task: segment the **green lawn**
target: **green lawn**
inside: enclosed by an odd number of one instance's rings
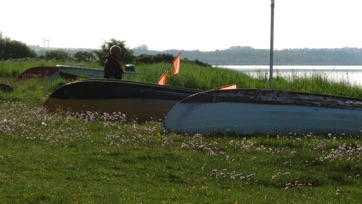
[[[162,131],[162,121],[137,122],[133,121],[125,121],[123,115],[117,114],[113,115],[89,112],[85,114],[63,113],[50,113],[41,107],[42,103],[61,81],[47,81],[43,79],[32,79],[19,82],[12,77],[2,77],[0,82],[12,85],[14,93],[0,93],[0,203],[361,203],[362,199],[362,142],[361,137],[342,137],[310,135],[299,136],[291,135],[282,135],[275,137],[252,135],[248,137],[167,134]],[[237,79],[231,77],[233,72],[207,69],[209,73],[205,80],[221,79],[212,85],[199,81],[205,70],[190,64],[185,66],[185,74],[188,78],[182,75],[171,78],[169,82],[175,84],[183,84],[188,87],[206,89],[228,83]],[[360,88],[327,82],[322,79],[318,82],[326,86],[318,92],[329,93],[330,87],[337,87],[332,94],[340,93],[351,96],[360,97]],[[264,79],[252,79],[242,74],[235,74],[244,79],[238,82],[239,87],[268,87],[268,82]],[[299,83],[277,79],[281,87],[287,89],[297,89],[295,85],[301,83],[313,90],[321,89],[310,84],[316,83],[315,79],[300,79]],[[155,76],[148,79],[139,77],[139,81],[157,81],[158,71],[163,69],[163,64],[158,68],[152,69],[145,65],[136,66],[147,76]]]

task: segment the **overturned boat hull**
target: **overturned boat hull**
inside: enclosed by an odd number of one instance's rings
[[[178,102],[190,95],[196,93],[196,90],[167,86],[161,86],[153,84],[117,80],[101,79],[90,79],[72,82],[61,87],[52,93],[48,98],[43,105],[46,108],[53,111],[60,110],[75,112],[83,112],[90,111],[112,113],[118,112],[126,115],[127,118],[143,119],[163,119],[168,111]]]
[[[188,134],[217,134],[258,135],[297,135],[320,134],[345,135],[360,135],[362,128],[362,100],[358,99],[314,94],[272,90],[244,89],[239,89],[235,90],[220,90],[201,92],[184,99],[172,108],[167,115],[164,121],[163,126],[167,131]]]
[[[103,69],[90,68],[73,66],[65,65],[57,65],[56,67],[58,68],[60,73],[66,75],[74,76],[78,78],[104,78],[104,73]],[[131,71],[127,71],[123,72],[122,76],[124,77],[131,78],[137,75],[137,74],[134,70],[134,66],[132,70],[130,67]]]
[[[103,78],[103,70],[99,69],[91,68],[79,67],[75,66],[63,65],[57,65],[56,67],[58,68],[61,73],[63,73],[75,76],[86,78]]]
[[[80,76],[75,73],[64,72],[60,70],[60,68],[56,66],[40,66],[38,67],[32,67],[26,70],[20,74],[17,78],[20,79],[39,78],[46,78],[50,80],[61,78],[69,80],[74,80],[78,78]]]
[[[47,78],[50,80],[61,78],[69,80],[75,80],[81,78],[103,78],[104,76],[103,72],[104,73],[102,69],[90,68],[73,66],[65,65],[58,65],[54,66],[46,66],[32,67],[28,69],[21,73],[18,77],[18,79],[41,78]],[[137,73],[133,71],[127,71],[123,73],[123,76],[128,77],[132,77],[137,75]]]

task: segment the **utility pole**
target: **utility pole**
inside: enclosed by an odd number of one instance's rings
[[[274,14],[275,0],[271,0],[271,27],[270,44],[270,65],[269,82],[269,89],[273,89],[273,56],[274,38]]]

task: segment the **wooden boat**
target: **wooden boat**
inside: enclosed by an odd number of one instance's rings
[[[234,90],[216,90],[197,93],[186,98],[173,107],[168,113],[163,123],[165,131],[188,134],[225,134],[250,135],[260,134],[261,135],[304,135],[311,134],[354,135],[361,135],[362,125],[362,99],[305,93],[274,90],[244,89],[238,89]]]
[[[99,69],[91,68],[79,67],[75,66],[63,65],[56,65],[56,66],[59,70],[59,72],[67,74],[85,78],[103,78],[104,72],[103,74],[103,70]]]
[[[80,77],[85,78],[102,78],[104,77],[104,73],[103,69],[89,68],[73,66],[65,65],[57,65],[57,69],[58,68],[60,73],[62,73]],[[126,70],[123,74],[123,77],[127,76],[129,78],[134,75],[138,75],[137,74],[135,71],[134,65],[126,64],[125,66]]]
[[[61,78],[69,80],[75,80],[81,78],[103,78],[103,70],[101,69],[81,67],[65,65],[58,65],[54,66],[46,66],[32,67],[26,70],[18,76],[18,79],[39,78],[48,78],[49,80],[53,80],[59,78]],[[130,69],[130,71],[126,71],[123,75],[128,77],[129,78],[137,74],[134,70],[134,65],[132,65]]]
[[[26,70],[20,74],[17,78],[20,79],[39,78],[48,78],[49,80],[53,80],[58,78],[62,78],[70,80],[74,80],[78,78],[78,76],[70,73],[61,72],[58,67],[54,66],[41,66],[37,67],[32,67]]]
[[[53,111],[58,109],[75,112],[82,112],[91,111],[112,113],[117,112],[125,114],[127,118],[134,118],[142,120],[149,119],[163,119],[166,114],[175,104],[188,96],[197,92],[197,90],[151,84],[121,80],[99,79],[90,79],[86,80],[81,80],[66,84],[53,92],[48,98],[43,105],[48,109]]]

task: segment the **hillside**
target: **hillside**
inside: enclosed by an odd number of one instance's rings
[[[296,49],[274,50],[274,64],[279,65],[362,65],[362,49],[356,48],[346,48],[324,49],[310,49],[307,48],[303,49]],[[191,60],[197,60],[215,65],[268,65],[270,58],[270,51],[267,49],[255,49],[251,47],[232,47],[225,50],[218,50],[205,52],[197,50],[191,51],[183,51],[182,56],[183,58],[187,58]],[[133,49],[135,55],[147,54],[168,53],[175,55],[180,51],[176,50],[154,51],[145,49],[144,47],[142,47]]]

